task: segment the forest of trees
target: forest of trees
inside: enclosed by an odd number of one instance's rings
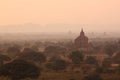
[[[75,50],[73,46],[74,45],[68,45],[71,43],[51,43],[48,45],[49,43],[44,43],[44,44],[40,42],[34,42],[36,43],[32,43],[16,44],[14,43],[0,44],[0,76],[8,79],[5,80],[21,80],[25,79],[38,80],[61,80],[65,76],[64,80],[109,80],[119,80],[120,78],[120,77],[117,76],[120,74],[120,50],[119,52],[120,47],[118,43],[109,43],[109,44],[93,46],[94,47],[90,50],[86,51]],[[103,51],[110,57],[104,59],[102,62],[102,64],[100,64],[100,62],[96,57],[92,56],[85,57],[87,56],[84,54],[88,53],[91,54],[91,52],[95,52],[101,50],[102,47]],[[44,51],[39,51],[39,49],[42,45],[43,48],[43,46],[45,47]],[[116,76],[110,79],[107,77],[110,75]],[[112,64],[117,64],[118,66],[113,67]],[[56,76],[60,76],[55,78],[52,78]],[[113,54],[116,53],[116,55]],[[47,76],[50,75],[52,76]]]

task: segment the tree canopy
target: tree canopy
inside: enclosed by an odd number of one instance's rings
[[[0,76],[7,76],[11,78],[13,80],[19,80],[27,78],[35,79],[39,77],[40,73],[40,68],[39,68],[32,63],[27,62],[23,60],[16,60],[12,62],[11,62],[0,67]]]
[[[94,73],[90,75],[85,77],[84,80],[103,80],[101,76],[99,74],[95,73]]]
[[[19,57],[19,59],[25,60],[28,61],[35,62],[42,63],[46,61],[46,56],[43,54],[39,52],[33,51],[35,50],[28,49],[24,51],[23,51]]]
[[[56,71],[63,70],[67,68],[67,62],[61,59],[56,59],[56,60],[48,62],[46,65],[46,68],[50,70],[55,70]]]
[[[11,58],[5,55],[1,54],[0,55],[0,66],[2,66],[4,61],[10,61],[11,59]]]
[[[83,53],[80,51],[76,51],[72,52],[69,56],[69,57],[72,61],[74,64],[79,64],[83,61],[84,57]]]
[[[90,56],[86,58],[88,59],[85,60],[85,63],[90,64],[98,65],[98,62],[94,57]]]

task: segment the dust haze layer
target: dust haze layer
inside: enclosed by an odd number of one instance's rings
[[[82,27],[85,28],[86,33],[87,32],[119,32],[120,28],[119,29],[120,23],[120,1],[118,0],[43,0],[45,1],[41,0],[0,0],[0,26],[0,32],[12,32],[10,33],[17,32],[69,32],[67,31],[78,32]],[[7,26],[2,26],[4,25],[9,25]],[[26,23],[30,23],[31,24],[26,24]]]
[[[118,24],[102,25],[104,24],[50,24],[43,26],[42,26],[38,24],[33,24],[29,23],[29,24],[13,25],[4,26],[0,26],[0,33],[67,33],[71,32],[72,33],[76,33],[80,32],[82,28],[83,28],[86,33],[90,33],[94,32],[97,33],[95,32],[99,33],[103,33],[106,32],[111,33],[109,32],[119,33],[120,27],[119,27],[120,25]]]

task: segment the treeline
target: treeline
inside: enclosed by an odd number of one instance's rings
[[[120,53],[119,48],[120,48],[118,43],[112,44],[107,44],[103,46],[93,46],[91,50],[87,51],[87,53],[98,52],[99,52],[99,50],[103,49],[104,52],[109,55],[109,57],[105,59],[100,63],[101,62],[94,57],[93,56],[85,57],[86,51],[81,51],[75,50],[72,44],[68,43],[46,43],[46,45],[41,43],[35,43],[35,44],[31,46],[29,43],[25,43],[25,44],[18,45],[14,44],[14,45],[5,44],[0,46],[0,76],[3,76],[8,77],[13,80],[19,80],[28,78],[33,79],[37,79],[41,76],[43,72],[66,72],[72,72],[70,71],[81,73],[83,77],[80,78],[83,80],[105,80],[103,76],[101,75],[106,74],[120,74],[120,65],[119,67],[120,61]],[[39,47],[40,47],[46,46],[46,47],[43,52],[41,52],[39,51]],[[114,64],[118,64],[118,66],[114,67],[112,67],[113,62]],[[117,54],[113,56],[114,53],[116,53]],[[51,45],[48,45],[49,44]]]

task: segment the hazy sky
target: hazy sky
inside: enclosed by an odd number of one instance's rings
[[[0,25],[14,25],[30,23],[37,24],[44,26],[52,24],[56,24],[60,26],[59,24],[66,24],[74,26],[74,28],[71,28],[69,27],[71,29],[78,30],[78,28],[76,28],[76,25],[87,25],[85,28],[92,31],[93,30],[97,30],[101,29],[102,32],[101,26],[102,27],[106,30],[111,31],[115,29],[113,28],[116,28],[115,31],[119,31],[120,21],[120,0],[0,0]],[[5,27],[1,26],[3,27],[0,27],[0,31],[9,31],[7,32],[13,31],[13,32],[17,30],[18,29],[19,31],[19,28],[13,29],[12,26],[8,27],[10,26]],[[23,29],[25,28],[22,28],[21,31],[27,31],[28,28],[24,30]],[[65,31],[62,26],[61,28],[61,32],[62,30]],[[32,28],[28,30],[32,31]],[[54,29],[50,31],[55,31]],[[67,30],[66,31],[70,29],[67,28]],[[49,25],[48,27],[50,27]],[[47,31],[49,31],[48,29]]]

